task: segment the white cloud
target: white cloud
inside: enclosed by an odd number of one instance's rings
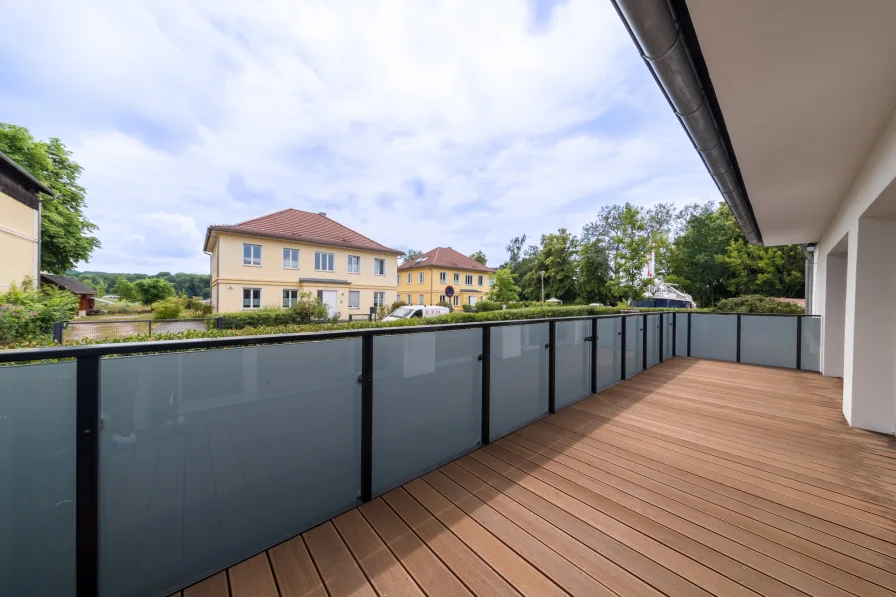
[[[714,199],[713,186],[639,58],[610,3],[576,0],[557,4],[548,27],[533,28],[531,8],[523,0],[447,1],[260,0],[252,3],[208,0],[135,0],[127,3],[49,1],[13,4],[0,24],[0,50],[39,81],[18,77],[0,95],[0,108],[41,136],[61,136],[84,167],[90,217],[99,224],[102,245],[87,268],[144,271],[207,271],[201,240],[207,224],[231,223],[287,207],[320,211],[387,245],[428,249],[438,244],[469,252],[481,248],[498,264],[507,239],[524,232],[534,238],[563,226],[575,232],[606,202],[629,199],[641,203]]]

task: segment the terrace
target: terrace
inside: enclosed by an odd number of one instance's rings
[[[848,428],[839,413],[840,380],[818,376],[819,317],[667,313],[645,314],[377,329],[14,351],[0,354],[0,363],[70,357],[76,360],[0,367],[0,475],[13,481],[0,490],[0,524],[9,531],[0,542],[0,593],[6,595],[135,595],[562,594],[892,594],[896,556],[896,459],[886,437]]]

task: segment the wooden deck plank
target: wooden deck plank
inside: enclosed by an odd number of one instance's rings
[[[330,596],[335,597],[376,597],[376,593],[331,522],[327,522],[306,532],[303,536],[314,561]]]
[[[402,487],[389,492],[381,497],[393,510],[417,535],[452,571],[475,595],[494,595],[502,597],[519,597],[519,593],[477,554],[453,534],[437,519],[408,493]]]
[[[464,597],[473,595],[463,584],[438,558],[426,545],[398,516],[380,497],[358,508],[364,517],[386,544],[394,555],[404,566],[423,591],[431,597]]]
[[[312,597],[352,595],[489,595],[512,597],[552,595],[743,595],[896,596],[896,443],[890,438],[848,428],[840,411],[840,380],[803,372],[678,357],[530,425],[231,569],[229,575],[217,575],[183,591],[179,597],[241,595]]]
[[[272,568],[282,597],[327,597],[327,592],[311,558],[303,539],[299,536],[271,548],[268,552]]]
[[[339,516],[333,520],[334,525],[373,586],[380,595],[397,596],[424,597],[424,594],[404,568],[375,533],[357,508]]]
[[[188,588],[183,590],[183,597],[229,597],[229,587],[227,573],[222,571]]]
[[[228,572],[231,590],[231,597],[280,597],[273,575],[268,558],[266,553],[261,553],[230,568]]]

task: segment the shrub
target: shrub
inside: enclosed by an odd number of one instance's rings
[[[0,293],[0,346],[21,341],[32,340],[51,333],[54,321],[68,321],[77,315],[79,299],[76,295],[49,285],[42,286],[39,290],[34,290],[30,279],[26,279],[21,286],[12,285],[6,293]]]
[[[803,307],[794,303],[777,300],[776,298],[759,295],[748,295],[740,297],[724,299],[719,301],[716,307],[716,311],[736,313],[760,313],[783,314],[804,314],[805,311]]]
[[[153,314],[153,319],[175,319],[179,318],[184,308],[183,300],[176,297],[169,297],[165,299],[152,304]]]
[[[318,298],[307,292],[301,293],[297,302],[288,308],[282,308],[274,306],[267,306],[259,310],[227,313],[220,314],[224,329],[241,329],[271,326],[282,326],[308,324],[314,321],[325,321],[329,319],[326,308]],[[215,321],[211,319],[207,325],[210,329],[215,327]]]

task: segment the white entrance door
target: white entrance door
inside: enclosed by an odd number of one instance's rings
[[[322,302],[326,307],[328,316],[331,316],[338,311],[337,291],[333,290],[321,290],[320,294]]]

